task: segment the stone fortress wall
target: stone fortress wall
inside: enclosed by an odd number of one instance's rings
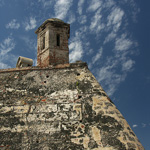
[[[37,67],[18,68],[12,69],[0,70],[0,149],[5,150],[72,150],[142,150],[144,149],[134,133],[124,118],[109,98],[87,67],[86,63],[79,62],[75,63],[53,66],[43,68]]]

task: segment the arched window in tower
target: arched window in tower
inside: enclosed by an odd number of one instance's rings
[[[57,46],[60,46],[60,35],[58,33],[56,37]]]

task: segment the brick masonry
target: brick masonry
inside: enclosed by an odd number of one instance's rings
[[[45,67],[49,65],[65,64],[69,63],[69,54],[68,41],[70,34],[70,25],[60,20],[53,18],[54,19],[49,19],[44,22],[36,31],[35,33],[37,34],[37,48],[38,46],[37,55],[37,65],[40,66]],[[59,39],[57,39],[57,37],[59,34]],[[57,41],[60,44],[58,45],[57,46]]]
[[[78,150],[143,150],[143,147],[124,118],[109,98],[90,71],[88,69],[86,63],[75,63],[62,65],[50,66],[46,68],[37,67],[19,68],[0,70],[0,149],[5,150],[7,149],[14,150]]]

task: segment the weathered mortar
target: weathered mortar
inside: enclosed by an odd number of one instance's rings
[[[29,149],[34,150],[84,150],[142,150],[144,149],[128,124],[104,91],[90,71],[88,69],[86,63],[75,63],[63,65],[51,66],[46,68],[30,67],[29,68],[11,69],[0,70],[0,149],[25,150]]]

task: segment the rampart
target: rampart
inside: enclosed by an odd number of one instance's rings
[[[72,150],[140,150],[144,149],[128,124],[121,114],[113,104],[87,67],[86,63],[80,62],[76,63],[52,66],[45,68],[33,67],[8,69],[0,70],[0,149],[21,150]]]

